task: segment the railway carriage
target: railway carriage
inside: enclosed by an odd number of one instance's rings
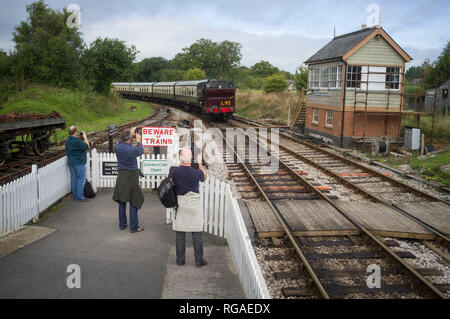
[[[164,102],[168,103],[174,101],[174,86],[176,82],[157,82],[153,84],[153,100],[160,102]]]
[[[120,82],[112,83],[113,89],[124,98],[137,99],[152,101],[180,106],[188,110],[192,110],[219,120],[226,120],[230,118],[235,111],[235,90],[231,81],[219,81],[212,79],[203,79],[205,80],[189,81],[165,82]]]
[[[207,80],[200,80],[196,81],[180,81],[175,84],[175,104],[185,107],[188,109],[194,109],[198,107],[196,111],[200,111],[201,89],[201,84],[207,82]]]

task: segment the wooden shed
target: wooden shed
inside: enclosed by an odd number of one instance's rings
[[[361,30],[335,37],[326,45],[306,61],[309,70],[308,91],[305,97],[306,116],[303,123],[306,135],[320,138],[325,141],[347,148],[354,146],[356,142],[366,141],[376,137],[385,137],[389,139],[399,139],[402,114],[404,83],[405,63],[413,59],[380,27],[367,28],[363,26]]]

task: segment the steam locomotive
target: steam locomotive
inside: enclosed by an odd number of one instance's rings
[[[235,90],[231,81],[219,81],[212,79],[203,79],[205,80],[191,81],[163,82],[118,82],[112,83],[113,89],[120,95],[125,98],[138,99],[180,106],[189,111],[195,111],[216,120],[227,120],[232,117],[235,110]]]

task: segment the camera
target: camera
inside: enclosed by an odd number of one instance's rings
[[[135,132],[135,136],[137,134],[142,135],[142,131],[141,133],[142,127],[136,127]]]

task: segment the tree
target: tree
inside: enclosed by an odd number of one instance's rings
[[[83,57],[83,62],[87,71],[87,76],[89,81],[97,92],[105,94],[109,94],[111,83],[114,81],[125,81],[130,79],[133,74],[133,62],[138,52],[134,46],[127,47],[123,40],[104,38],[106,39],[97,38],[86,51]]]
[[[218,58],[219,80],[223,79],[224,76],[229,75],[231,70],[239,67],[240,62],[242,58],[241,49],[242,45],[238,43],[225,40],[219,43],[218,48],[218,54],[217,52]]]
[[[300,92],[303,88],[307,88],[308,74],[308,69],[302,66],[299,66],[296,70],[294,77],[294,81],[296,89]]]
[[[411,81],[422,77],[422,68],[419,66],[412,66],[414,67],[411,67],[405,72],[405,76],[406,80]]]
[[[171,69],[171,62],[162,57],[153,57],[151,58],[146,58],[136,64],[136,71],[134,79],[139,82],[145,82],[160,81],[159,77],[157,72],[165,69]]]
[[[157,72],[156,71],[155,77],[159,79],[155,81],[161,82],[172,81],[178,81],[184,77],[185,72],[184,70],[170,69],[164,69]]]
[[[0,79],[2,79],[8,77],[12,75],[11,73],[12,61],[12,57],[7,55],[7,53],[1,50],[0,51]]]
[[[432,64],[431,64],[429,59],[427,57],[420,67],[423,71],[423,84],[425,84],[425,86],[421,89],[426,90],[427,90],[436,85],[436,71]]]
[[[283,71],[283,70],[278,73],[280,73],[284,75],[287,81],[288,80],[294,80],[294,75],[287,71]]]
[[[12,68],[15,62],[15,57],[7,54],[4,51],[0,50],[0,103],[8,100],[9,95],[15,88],[13,76],[12,72]]]
[[[200,69],[195,67],[196,68],[192,68],[187,71],[186,72],[183,77],[184,80],[198,80],[205,79],[206,77],[206,75],[204,71]]]
[[[15,54],[18,58],[13,70],[15,74],[22,75],[27,79],[39,81],[50,82],[67,86],[74,86],[78,80],[82,77],[82,70],[80,66],[80,58],[82,54],[84,46],[80,32],[75,28],[70,28],[66,25],[66,21],[70,14],[68,11],[58,12],[48,7],[44,0],[31,3],[26,8],[28,15],[27,21],[23,22],[16,26],[12,36],[15,43]]]
[[[265,93],[277,92],[281,92],[287,89],[288,85],[288,84],[283,74],[279,73],[268,76],[264,81],[263,89]]]
[[[209,39],[202,38],[189,46],[182,49],[182,52],[176,55],[173,61],[175,67],[181,69],[185,70],[196,67],[205,71],[207,77],[220,79],[229,78],[231,71],[239,66],[242,55],[240,51],[242,46],[239,43],[227,41],[219,42],[215,42]]]
[[[439,86],[443,84],[445,82],[450,78],[450,41],[448,41],[440,56],[438,58],[434,64],[434,67],[439,76]]]
[[[234,83],[235,87],[242,89],[261,89],[263,85],[264,79],[260,77],[253,76],[251,71],[248,67],[242,66],[241,66],[232,73],[232,79]]]
[[[262,60],[251,67],[253,77],[254,76],[265,78],[271,75],[275,74],[279,72],[279,69],[271,64],[267,61]]]

